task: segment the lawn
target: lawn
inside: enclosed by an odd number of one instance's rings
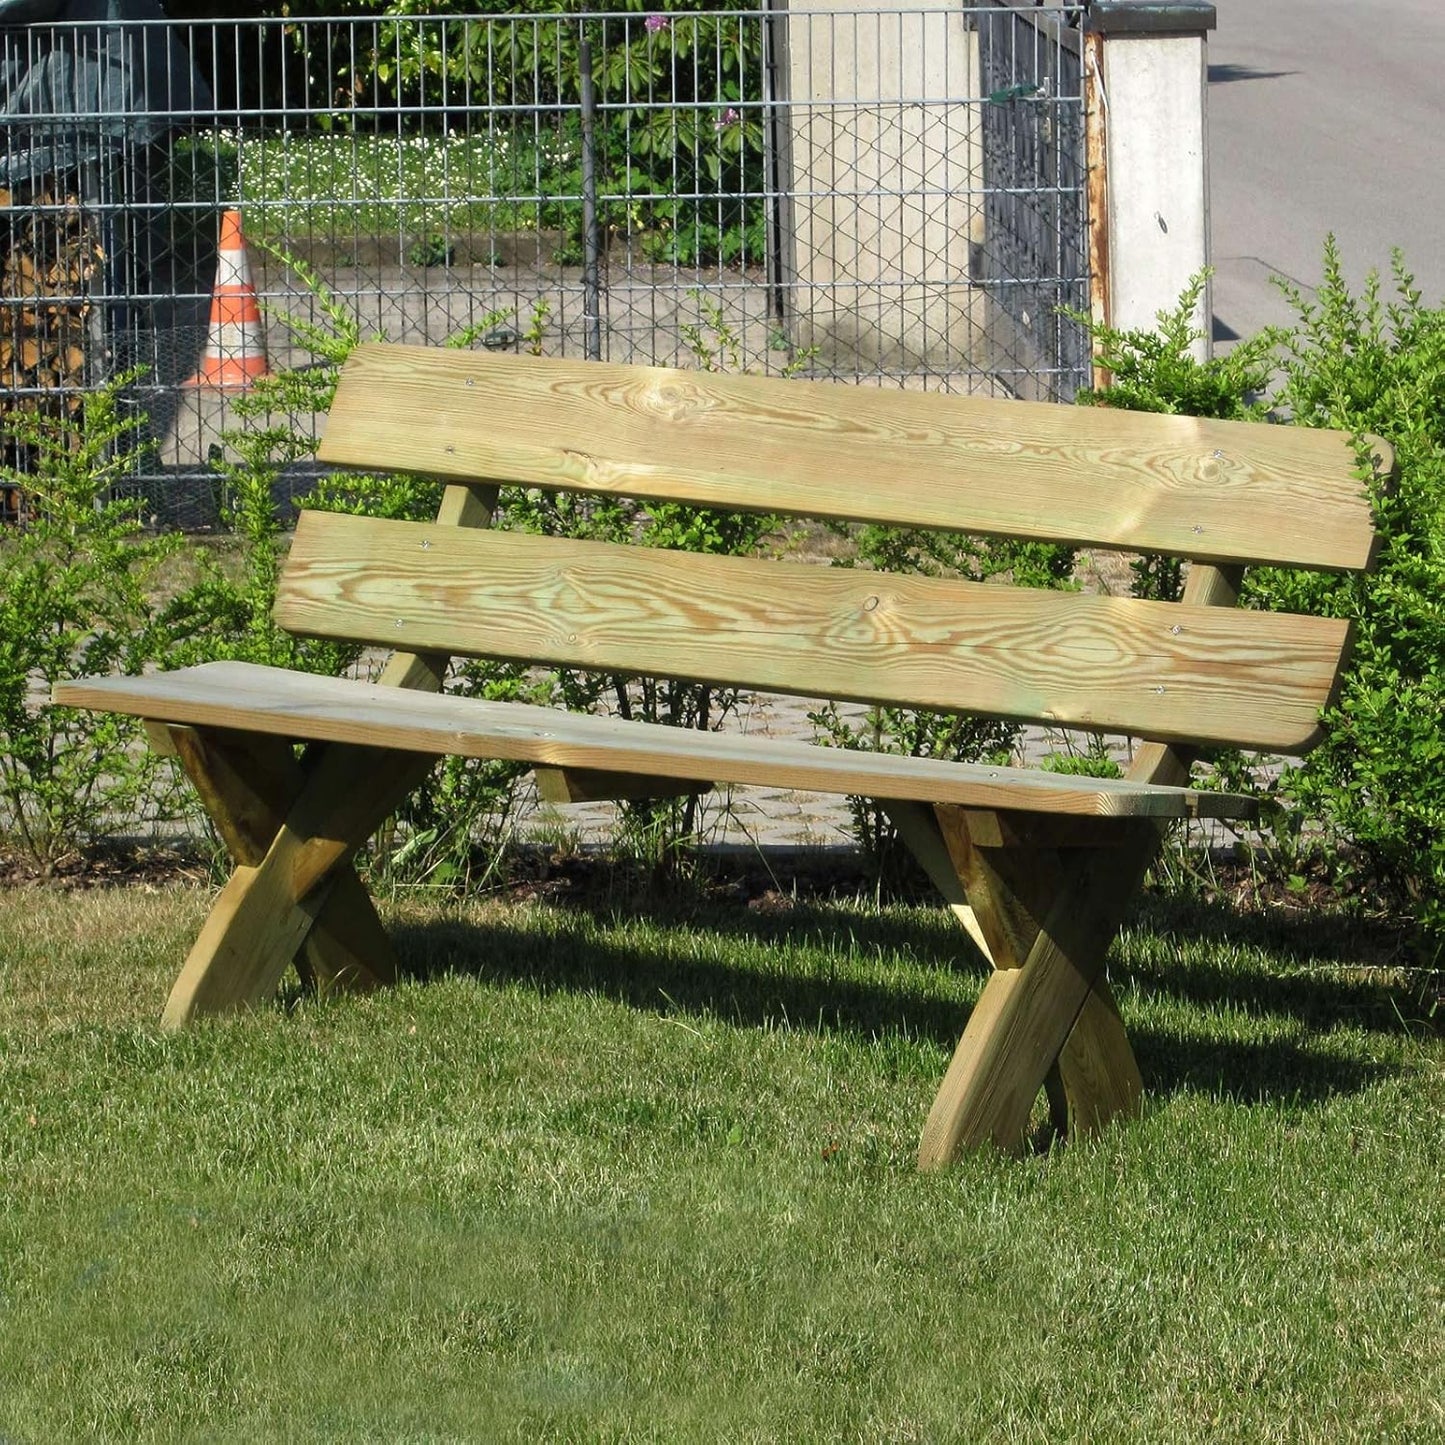
[[[387,910],[411,977],[371,999],[304,1000],[167,1037],[154,1024],[169,981],[208,900],[200,886],[0,891],[0,1438],[7,1440],[1360,1440],[1445,1438],[1445,1044],[1415,976],[1382,960],[1378,941],[1336,920],[1252,916],[1149,897],[1115,952],[1111,968],[1153,1097],[1142,1120],[1016,1162],[987,1154],[926,1177],[911,1156],[931,1095],[982,975],[953,926],[926,909],[732,888],[641,894],[616,884],[524,898],[395,900]]]

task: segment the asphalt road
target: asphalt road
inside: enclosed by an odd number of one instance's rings
[[[1209,41],[1209,117],[1215,332],[1220,340],[1289,319],[1290,312],[1269,278],[1278,273],[1307,286],[1319,282],[1324,236],[1333,231],[1341,246],[1347,275],[1357,285],[1372,267],[1388,278],[1391,248],[1399,245],[1429,303],[1445,303],[1445,5],[1433,0],[1215,0],[1219,24]]]

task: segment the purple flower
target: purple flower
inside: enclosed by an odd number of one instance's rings
[[[728,107],[714,123],[715,130],[721,132],[729,126],[737,123],[741,118],[739,111],[732,107]]]
[[[655,13],[647,15],[644,24],[645,30],[650,33],[655,33],[667,28],[670,24],[668,17],[662,14]]]

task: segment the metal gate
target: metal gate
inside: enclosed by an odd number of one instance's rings
[[[977,272],[1017,336],[1018,365],[1009,372],[1019,394],[1069,399],[1088,376],[1087,331],[1066,313],[1087,313],[1089,299],[1084,106],[1080,6],[1022,8],[1003,4],[977,15],[982,79],[982,146],[986,244],[977,251]]]

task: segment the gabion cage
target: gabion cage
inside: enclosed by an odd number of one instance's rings
[[[825,10],[795,3],[784,8],[321,21],[32,25],[0,28],[5,97],[0,134],[0,384],[6,405],[72,409],[87,386],[136,367],[126,394],[156,442],[141,483],[160,521],[203,526],[214,520],[213,461],[234,418],[235,390],[206,382],[218,346],[260,348],[272,369],[311,366],[351,334],[645,362],[835,377],[871,384],[1067,399],[1087,377],[1087,338],[1072,313],[1088,309],[1082,105],[1075,5]],[[224,328],[216,281],[236,279],[217,244],[225,212],[239,211],[259,314],[254,328]]]

